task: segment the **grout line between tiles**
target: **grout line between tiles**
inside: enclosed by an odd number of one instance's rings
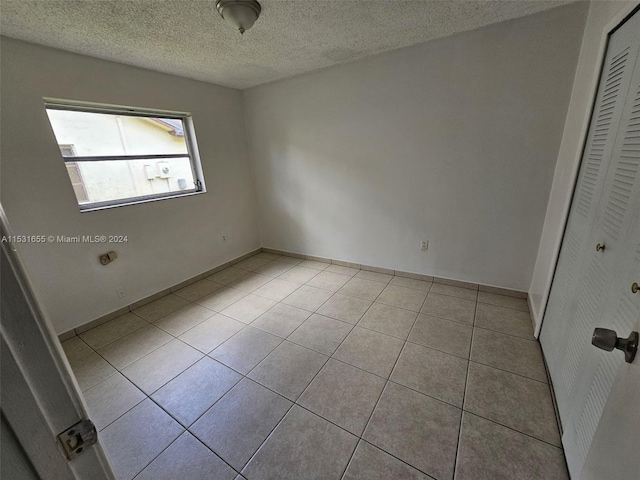
[[[243,469],[248,465],[258,452],[266,443],[280,423],[281,423],[288,414],[293,407],[293,405],[297,405],[302,408],[305,408],[297,404],[298,399],[301,398],[313,382],[315,379],[324,368],[329,361],[329,360],[333,359],[333,356],[328,356],[327,359],[322,366],[303,390],[296,398],[293,402],[291,406],[285,414],[278,423],[271,431],[269,434],[258,448],[253,454],[244,466]],[[355,325],[354,324],[352,328],[349,333],[350,334],[347,334],[334,351],[334,353],[338,351],[340,347],[346,340],[355,327]],[[319,309],[327,302],[333,297],[333,295],[330,297],[324,302],[320,305],[316,311]],[[356,445],[347,464],[349,463],[357,447],[357,442]],[[374,301],[365,312],[362,316],[366,315],[366,313],[371,307],[375,301],[374,299]],[[303,322],[295,329],[294,330],[289,336],[293,334],[304,322]],[[366,429],[366,424],[364,430],[363,428],[363,432],[358,438],[362,438],[363,434]],[[375,406],[377,406],[377,401],[375,405],[373,411],[372,409],[371,416],[375,410]],[[261,362],[253,368],[255,369],[258,365],[263,362]],[[382,391],[381,389],[381,395],[383,391],[385,387],[383,387]],[[248,375],[250,372],[247,374],[247,378],[249,378]],[[263,385],[258,382],[255,382],[261,385]],[[319,417],[325,420],[324,417]],[[379,401],[380,396],[377,400]],[[347,363],[345,362],[340,362],[343,363]],[[302,348],[306,348],[308,347],[304,347]],[[267,387],[265,386],[265,388],[269,388]],[[339,427],[337,428],[341,428],[343,427]],[[344,476],[344,472],[343,470],[343,474]],[[380,295],[379,293],[378,296]],[[378,298],[377,296],[376,299]],[[385,385],[386,387],[386,382]],[[350,433],[352,432],[347,432]]]
[[[476,326],[474,321],[473,329],[474,328],[481,329],[481,330],[498,333],[501,334],[512,337],[533,342],[539,344],[539,340],[534,337],[530,338],[525,337],[517,335],[511,333],[507,333],[503,331],[492,329],[486,327]]]
[[[188,433],[196,439],[199,443],[210,451],[213,455],[219,459],[236,473],[236,477],[239,473],[239,472],[226,462],[223,458],[218,455],[212,450],[203,442],[191,432],[187,429],[183,429],[185,430],[173,441],[166,447],[143,468],[136,474],[132,480],[135,480],[144,470],[167,450],[185,434],[183,433]]]
[[[486,363],[479,362],[470,358],[469,357],[469,362],[475,364],[480,365],[497,370],[523,378],[534,381],[540,383],[544,385],[548,385],[548,383],[522,374],[511,371]]]
[[[389,380],[385,378],[385,384],[381,390],[379,395],[361,433],[358,437],[358,440],[351,454],[349,459],[346,464],[340,477],[343,478],[346,473],[348,467],[352,460],[356,450],[359,442],[362,438],[366,430],[372,416],[385,390]],[[340,347],[349,336],[353,330],[360,321],[370,310],[377,299],[382,293],[383,289],[376,297],[371,304],[363,314],[358,321],[353,327],[350,332],[343,340],[338,347],[334,352],[337,352]],[[395,360],[397,361],[399,357],[401,352],[400,352]],[[390,378],[393,368],[389,375]],[[332,357],[333,359],[333,353]],[[395,368],[395,362],[394,365]]]
[[[392,376],[395,369],[405,347],[407,342],[406,343],[406,339],[400,351],[388,376],[385,380],[385,384],[382,389],[371,412],[363,430],[360,436],[360,440],[364,440],[364,436],[370,423],[373,416],[378,406],[383,395],[389,384],[391,376]],[[413,329],[420,315],[417,315],[414,321],[410,330],[409,329],[409,334]],[[355,448],[351,457],[347,463],[347,467],[351,462],[352,458],[355,453]],[[398,459],[404,463],[404,464],[409,465],[414,468],[413,466],[402,460]],[[424,305],[424,302],[426,302],[426,296],[421,306],[421,309]],[[342,476],[346,473],[346,466]],[[419,471],[426,474],[426,473],[421,471],[420,469],[416,468]],[[365,313],[361,318],[364,318]],[[387,453],[386,450],[382,450]],[[398,458],[395,455],[394,458]],[[380,296],[378,295],[376,299]],[[408,337],[410,335],[407,335],[407,339]],[[374,302],[375,304],[375,299]],[[356,447],[357,449],[357,444]]]
[[[183,428],[183,432],[172,442],[166,447],[136,474],[136,476],[140,474],[145,469],[163,453],[179,438],[186,432],[187,432],[191,435],[206,448],[233,470],[236,474],[240,473],[214,451],[205,444],[202,440],[189,430],[190,426],[194,424],[202,415],[187,427],[180,423],[171,413],[166,410],[152,398],[149,395],[147,398],[165,413],[181,427]],[[242,378],[229,388],[214,404],[214,405],[242,380]]]
[[[249,459],[244,465],[240,472],[241,474],[246,467],[250,463],[260,450],[267,442],[277,428],[284,420],[290,412],[295,405],[300,406],[296,403],[297,399],[301,397],[318,375],[323,369],[327,362],[329,361],[330,357],[327,357],[327,359],[310,381],[302,392],[298,395],[294,401],[292,401],[286,397],[280,394],[279,395],[291,402],[291,405],[282,417],[276,424],[256,450]],[[263,385],[259,382],[250,378],[247,373],[247,378],[264,387],[272,391],[270,388]]]
[[[525,436],[555,448],[561,451],[563,451],[562,447],[554,444],[525,432],[521,431],[492,419],[486,417],[475,412],[468,410],[463,410],[463,413],[467,413],[483,419],[492,423],[498,425],[507,429]]]
[[[460,444],[462,436],[462,423],[464,415],[465,409],[466,396],[468,387],[469,379],[469,374],[471,361],[469,360],[467,363],[467,369],[465,377],[465,384],[463,392],[462,405],[460,419],[458,436],[456,446],[456,452],[454,462],[453,474],[455,479],[456,472],[458,467],[458,460],[460,453]],[[473,349],[474,333],[472,328],[472,335],[471,342],[469,350],[469,357],[470,359]],[[476,305],[474,312],[474,320],[473,324],[475,325],[475,318],[477,314],[477,300]]]

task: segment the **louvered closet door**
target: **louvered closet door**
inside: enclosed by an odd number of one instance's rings
[[[622,355],[602,352],[591,345],[591,335],[595,327],[616,329],[620,335],[627,336],[638,312],[631,295],[629,279],[639,246],[638,239],[632,238],[632,227],[640,214],[640,144],[638,132],[640,123],[640,14],[636,14],[611,37],[596,109],[560,257],[541,334],[541,340],[549,366],[563,426],[563,443],[572,478],[579,478],[591,441],[618,368],[623,361]],[[596,251],[596,244],[604,245],[604,250]]]
[[[585,285],[587,263],[585,259],[591,254],[594,247],[589,240],[597,214],[606,174],[613,151],[636,56],[638,51],[638,45],[633,46],[629,38],[623,38],[619,29],[610,40],[582,160],[575,193],[553,281],[540,338],[554,384],[559,386],[563,383],[560,369],[578,306],[578,293],[585,288],[596,288]],[[560,413],[564,417],[567,412],[562,409],[569,405],[559,404]]]
[[[640,165],[640,143],[638,139],[638,129],[640,125],[640,66],[636,60],[636,66],[622,119],[618,137],[608,171],[599,211],[591,238],[591,245],[599,243],[606,245],[605,251],[596,252],[594,247],[589,263],[595,279],[601,278],[605,287],[596,293],[586,288],[579,300],[577,320],[570,336],[562,368],[571,409],[570,415],[565,422],[564,441],[567,449],[576,448],[568,456],[575,465],[572,470],[579,471],[585,458],[617,370],[623,362],[623,355],[607,353],[590,346],[590,338],[595,327],[611,328],[626,338],[630,332],[632,325],[638,317],[638,298],[631,293],[631,278],[640,272],[638,260],[639,239],[632,236],[630,228],[640,213],[640,179],[638,173]],[[581,311],[581,306],[590,304],[592,295],[598,296],[601,313],[591,316],[587,310]],[[597,284],[596,280],[587,283]]]

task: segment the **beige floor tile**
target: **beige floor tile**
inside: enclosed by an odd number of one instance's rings
[[[292,264],[277,261],[273,261],[256,270],[255,273],[256,273],[273,277],[277,277],[287,271],[294,267]]]
[[[172,336],[152,325],[148,325],[98,350],[98,353],[116,368],[120,370],[131,364],[165,344],[173,339]]]
[[[259,363],[274,349],[283,341],[283,339],[253,327],[247,327],[222,344],[208,355],[224,364],[245,375]]]
[[[540,345],[537,341],[533,341],[478,328],[474,328],[473,341],[471,351],[471,360],[477,362],[531,378],[542,382],[547,383],[547,377]]]
[[[282,302],[295,307],[314,312],[332,296],[332,292],[304,285],[297,290],[285,298]]]
[[[403,346],[403,341],[395,338],[362,328],[356,326],[350,333],[339,348],[333,355],[333,357],[349,364],[385,378],[388,378],[398,357]]]
[[[360,270],[354,277],[383,283],[388,283],[392,280],[393,276],[388,274],[380,273],[364,270]]]
[[[385,380],[377,376],[338,361],[330,359],[299,399],[297,403],[335,424],[358,436],[361,435],[372,412],[385,384]]]
[[[95,350],[99,349],[147,325],[146,321],[135,315],[129,313],[114,319],[104,324],[80,334],[79,337]]]
[[[222,311],[221,313],[236,320],[249,324],[265,312],[274,306],[276,302],[272,300],[252,294],[250,294],[231,305]]]
[[[475,321],[475,326],[487,329],[532,340],[534,339],[531,318],[529,313],[508,308],[480,303],[478,302]]]
[[[252,326],[283,338],[287,337],[312,314],[311,312],[291,306],[280,303],[254,321]]]
[[[329,356],[334,352],[352,329],[353,325],[337,320],[317,314],[313,314],[287,338],[288,340]]]
[[[281,301],[300,287],[298,283],[291,282],[277,278],[275,278],[255,291],[254,294],[275,301]]]
[[[201,480],[234,480],[237,473],[189,433],[185,432],[138,475],[135,480],[173,480],[178,479]]]
[[[342,480],[432,480],[428,476],[393,457],[385,452],[362,440],[359,443]]]
[[[247,295],[247,293],[237,289],[226,287],[218,290],[198,300],[197,303],[204,307],[217,312],[221,311]]]
[[[243,470],[243,474],[249,478],[265,478],[284,480],[316,479],[331,480],[339,480],[357,444],[358,438],[295,404],[257,453]]]
[[[245,324],[220,314],[216,314],[195,327],[180,335],[179,339],[183,341],[204,353],[210,352],[245,327]]]
[[[101,433],[101,445],[105,450],[117,479],[131,479],[136,475],[169,445],[185,431],[182,427],[159,407],[153,403],[150,399],[146,399],[106,428]]]
[[[293,404],[281,396],[248,379],[244,378],[199,419],[190,429],[196,436],[223,459],[237,470],[242,469]]]
[[[463,417],[455,480],[500,479],[526,479],[569,480],[562,450],[515,431],[466,412]]]
[[[214,311],[196,304],[190,304],[154,322],[154,325],[159,328],[174,336],[178,336],[214,315]]]
[[[365,440],[407,463],[437,479],[449,479],[453,478],[455,460],[461,413],[459,409],[399,385],[389,382],[386,387],[363,436]]]
[[[237,280],[229,284],[229,288],[230,287],[243,291],[247,293],[251,293],[272,280],[272,277],[255,273],[249,273],[248,275],[244,276]]]
[[[395,382],[460,408],[462,408],[466,379],[468,360],[411,343],[407,343],[401,353],[390,379]]]
[[[303,284],[307,282],[320,273],[320,270],[300,266],[298,265],[290,269],[279,276],[280,279],[299,284]]]
[[[481,291],[478,294],[478,302],[510,308],[525,312],[529,312],[528,304],[526,299],[502,295]]]
[[[417,312],[419,312],[422,305],[428,293],[420,290],[394,285],[388,285],[375,301],[377,302]]]
[[[248,270],[243,270],[232,266],[206,277],[206,279],[222,285],[227,285],[235,281],[244,276],[249,274]]]
[[[409,334],[417,316],[417,313],[407,310],[379,303],[374,303],[358,323],[359,327],[367,328],[378,332],[405,340]]]
[[[110,424],[146,398],[146,395],[118,372],[97,385],[84,392],[83,396],[87,404],[90,417],[98,430],[102,430]]]
[[[299,264],[301,267],[310,268],[318,270],[325,270],[332,264],[328,263],[311,260],[304,260]]]
[[[270,262],[269,260],[255,256],[246,259],[238,263],[233,265],[236,269],[237,268],[249,271],[254,271],[262,267]]]
[[[439,283],[434,283],[430,291],[432,293],[451,296],[475,301],[477,300],[478,293],[477,289],[470,289]]]
[[[409,336],[408,341],[468,359],[469,355],[473,330],[472,326],[453,321],[443,319],[422,314],[420,314]]]
[[[352,277],[327,271],[323,271],[311,279],[307,284],[307,285],[319,288],[333,292],[337,291]]]
[[[329,266],[328,266],[326,270],[328,272],[336,273],[349,276],[352,277],[356,275],[360,270],[355,268],[347,267],[333,264]]]
[[[390,283],[391,285],[395,285],[410,288],[417,289],[428,293],[432,286],[432,282],[429,282],[421,280],[398,276],[394,276]]]
[[[213,282],[207,279],[203,279],[193,283],[174,292],[173,294],[192,302],[209,294],[221,288],[224,285]]]
[[[94,386],[116,373],[116,369],[113,367],[97,353],[94,352],[70,364],[70,365],[82,392]]]
[[[557,446],[561,445],[554,411],[548,384],[544,383],[490,367],[471,362],[469,369],[464,409],[470,412],[546,442]]]
[[[94,350],[78,336],[75,336],[61,343],[65,354],[70,364],[85,357],[93,352]]]
[[[355,297],[344,295],[338,293],[333,296],[317,310],[317,313],[349,323],[356,324],[373,303],[370,301]]]
[[[239,381],[243,379],[241,375],[216,361],[208,357],[204,357],[154,393],[151,397],[157,403],[174,418],[186,427],[194,422]]]
[[[172,293],[150,303],[133,310],[133,313],[147,321],[152,323],[169,314],[183,307],[189,303],[189,301]]]
[[[457,465],[456,480],[483,478],[518,478],[530,475],[552,480],[567,480],[560,443],[539,343],[534,341],[526,299],[487,290],[467,289],[463,283],[401,277],[333,264],[260,253],[142,307],[62,343],[73,370],[119,478],[140,479],[186,478],[257,479],[317,478],[342,480],[375,479],[454,480],[453,464]],[[132,441],[143,442],[131,451],[125,447]],[[463,409],[465,425],[458,437]],[[459,459],[454,462],[459,438]]]
[[[474,301],[446,295],[434,294],[433,289],[428,295],[422,308],[421,312],[425,314],[459,322],[471,325],[474,323],[474,316],[476,308],[476,302]]]
[[[123,369],[122,373],[139,388],[148,395],[150,395],[159,388],[168,382],[203,357],[202,353],[177,339],[174,339],[161,347]]]
[[[295,344],[285,341],[274,350],[248,374],[248,377],[291,400],[295,401],[309,384],[328,359],[326,356]]]
[[[339,290],[339,293],[365,299],[365,300],[374,301],[385,288],[385,283],[359,278],[357,274],[355,277],[345,284],[346,285]]]

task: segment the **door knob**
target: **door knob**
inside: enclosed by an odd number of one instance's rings
[[[596,328],[594,331],[592,338],[592,344],[597,347],[606,351],[612,351],[614,348],[623,351],[625,355],[625,361],[628,363],[632,363],[638,350],[639,336],[638,332],[632,332],[627,339],[618,337],[616,332],[610,329]]]
[[[631,286],[631,290],[634,295],[640,291],[640,288],[637,282],[634,282]]]
[[[605,244],[602,244],[598,243],[596,247],[596,250],[599,251],[604,251],[605,249]]]

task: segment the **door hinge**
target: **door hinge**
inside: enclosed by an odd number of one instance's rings
[[[69,460],[73,460],[76,456],[84,451],[88,447],[97,443],[97,431],[93,422],[89,419],[83,419],[57,436],[58,441],[62,448],[65,457]]]

